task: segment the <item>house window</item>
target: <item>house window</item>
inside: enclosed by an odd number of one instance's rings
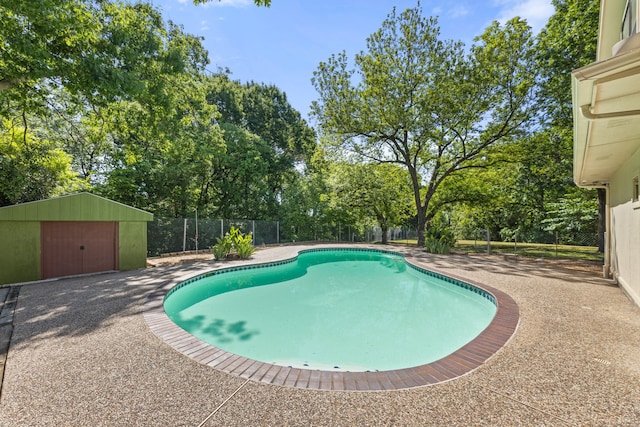
[[[627,0],[626,6],[624,11],[621,32],[621,38],[625,39],[633,35],[637,32],[637,0]]]
[[[637,176],[633,178],[632,191],[632,202],[638,202],[640,198],[640,184],[639,177]]]

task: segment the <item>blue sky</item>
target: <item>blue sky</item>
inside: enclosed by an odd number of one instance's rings
[[[216,0],[204,5],[194,6],[191,0],[152,0],[153,4],[161,9],[165,19],[183,25],[187,33],[204,37],[203,45],[208,50],[211,63],[207,69],[214,71],[219,67],[230,69],[232,78],[243,82],[252,81],[276,85],[287,94],[289,102],[307,119],[311,102],[318,97],[311,83],[313,72],[321,61],[325,61],[332,54],[345,50],[350,58],[365,49],[367,37],[379,28],[387,15],[394,6],[400,11],[417,5],[417,0],[273,0],[270,8],[253,6],[253,0]],[[420,2],[425,14],[438,16],[442,39],[462,40],[467,45],[494,20],[504,21],[516,15],[526,18],[536,33],[543,27],[554,10],[550,0],[442,0],[424,1]]]

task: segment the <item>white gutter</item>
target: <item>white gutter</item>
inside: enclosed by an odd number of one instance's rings
[[[592,104],[586,104],[581,106],[580,105],[580,109],[582,116],[589,120],[613,119],[618,118],[627,117],[640,116],[640,110],[633,110],[613,112],[603,113],[591,113]]]

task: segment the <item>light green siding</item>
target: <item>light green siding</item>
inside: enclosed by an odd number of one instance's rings
[[[40,279],[40,222],[14,222],[0,221],[0,234],[2,243],[0,246],[0,284],[4,284],[38,280]]]
[[[87,193],[81,193],[61,197],[0,208],[0,284],[16,283],[41,279],[41,221],[106,221],[118,223],[118,269],[124,270],[146,267],[147,243],[147,221],[153,221],[153,214],[120,203]]]
[[[0,208],[0,221],[150,221],[154,218],[152,214],[120,203],[87,193],[80,193],[72,195]]]
[[[119,222],[119,270],[128,270],[146,267],[147,253],[147,222]]]

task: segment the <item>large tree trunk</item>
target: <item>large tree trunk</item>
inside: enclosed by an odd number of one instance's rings
[[[606,217],[607,214],[606,209],[606,189],[602,188],[597,188],[598,202],[598,250],[600,253],[604,253],[605,247]]]
[[[426,215],[426,211],[420,206],[417,213],[417,247],[425,247],[425,231],[427,220]]]
[[[383,244],[387,244],[388,242],[388,233],[389,227],[385,224],[381,224],[381,243]]]

